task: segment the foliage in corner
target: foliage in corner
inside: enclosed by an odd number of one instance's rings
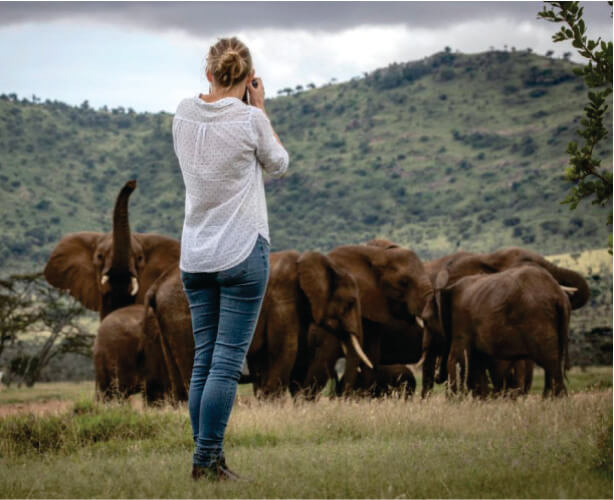
[[[612,171],[611,166],[602,169],[601,160],[595,150],[597,144],[607,136],[608,132],[603,123],[603,118],[607,110],[606,98],[612,93],[612,41],[593,40],[587,39],[585,22],[582,18],[583,10],[578,1],[572,2],[546,2],[552,9],[544,8],[537,16],[548,21],[564,24],[552,38],[554,42],[571,40],[573,46],[588,62],[582,67],[574,69],[575,73],[583,77],[586,85],[589,89],[600,89],[588,92],[589,103],[584,107],[585,115],[581,121],[582,127],[577,133],[585,140],[581,148],[576,141],[571,141],[567,146],[570,162],[564,176],[575,184],[563,202],[569,204],[571,209],[575,209],[582,199],[594,196],[592,203],[607,207],[612,195]],[[612,225],[612,212],[608,216],[608,224]],[[612,251],[612,237],[610,233],[610,254]],[[608,1],[610,8],[612,8],[612,1]]]

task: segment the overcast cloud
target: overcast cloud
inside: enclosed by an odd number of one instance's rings
[[[198,37],[212,36],[220,32],[266,28],[300,29],[326,31],[337,31],[360,25],[403,24],[410,27],[429,28],[444,28],[450,25],[471,20],[487,20],[493,16],[519,21],[536,18],[536,12],[542,8],[543,2],[0,2],[0,26],[26,22],[73,19],[126,24],[157,30],[177,29]],[[583,2],[588,26],[600,25],[607,26],[612,23],[604,14],[608,9],[606,2]]]
[[[203,73],[203,61],[208,48],[220,36],[237,35],[246,42],[252,51],[255,67],[264,80],[268,95],[274,95],[279,88],[312,82],[319,85],[335,78],[342,81],[391,63],[416,60],[441,50],[446,46],[467,53],[514,46],[519,49],[530,47],[538,53],[553,49],[557,56],[570,49],[570,44],[555,44],[550,40],[558,26],[536,18],[543,2],[174,2],[0,2],[0,93],[16,92],[23,96],[36,95],[78,104],[87,98],[96,108],[102,105],[132,107],[138,110],[173,111],[179,99],[206,89]],[[584,3],[589,35],[612,39],[611,10],[605,1]]]

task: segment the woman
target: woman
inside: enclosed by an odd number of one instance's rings
[[[209,94],[182,100],[173,119],[173,141],[186,188],[185,216],[181,242],[180,270],[184,288],[190,307],[195,345],[195,354],[189,393],[189,409],[195,444],[192,473],[194,479],[204,476],[218,480],[239,478],[226,466],[223,449],[223,437],[234,400],[242,365],[254,333],[268,278],[269,232],[262,169],[274,176],[284,175],[288,165],[288,155],[271,126],[264,109],[264,90],[261,79],[255,78],[249,49],[235,37],[220,40],[208,51],[206,76],[211,85]],[[241,100],[248,91],[251,106]]]

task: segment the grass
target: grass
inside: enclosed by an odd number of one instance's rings
[[[87,397],[91,398],[94,392],[94,381],[83,381],[81,382],[60,382],[38,383],[29,388],[24,386],[20,387],[13,385],[9,387],[3,387],[0,391],[0,406],[6,404],[25,403],[44,402],[53,400],[68,401],[77,401]]]
[[[141,409],[126,405],[98,406],[88,397],[77,399],[71,409],[59,415],[18,415],[0,419],[0,497],[42,498],[75,497],[192,497],[271,497],[446,498],[485,497],[550,498],[609,498],[612,490],[612,412],[611,367],[574,370],[569,374],[570,398],[545,401],[535,394],[515,401],[499,400],[447,399],[441,392],[422,402],[418,397],[406,402],[396,399],[350,401],[321,398],[315,403],[295,402],[287,399],[274,403],[257,402],[244,389],[232,413],[226,437],[226,452],[230,465],[252,481],[236,484],[194,483],[189,477],[192,444],[186,408]]]

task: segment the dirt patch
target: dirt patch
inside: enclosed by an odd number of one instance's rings
[[[0,418],[12,415],[18,415],[32,413],[37,415],[50,414],[56,414],[61,412],[73,405],[73,401],[57,400],[52,400],[43,402],[20,403],[4,404],[0,405]]]

